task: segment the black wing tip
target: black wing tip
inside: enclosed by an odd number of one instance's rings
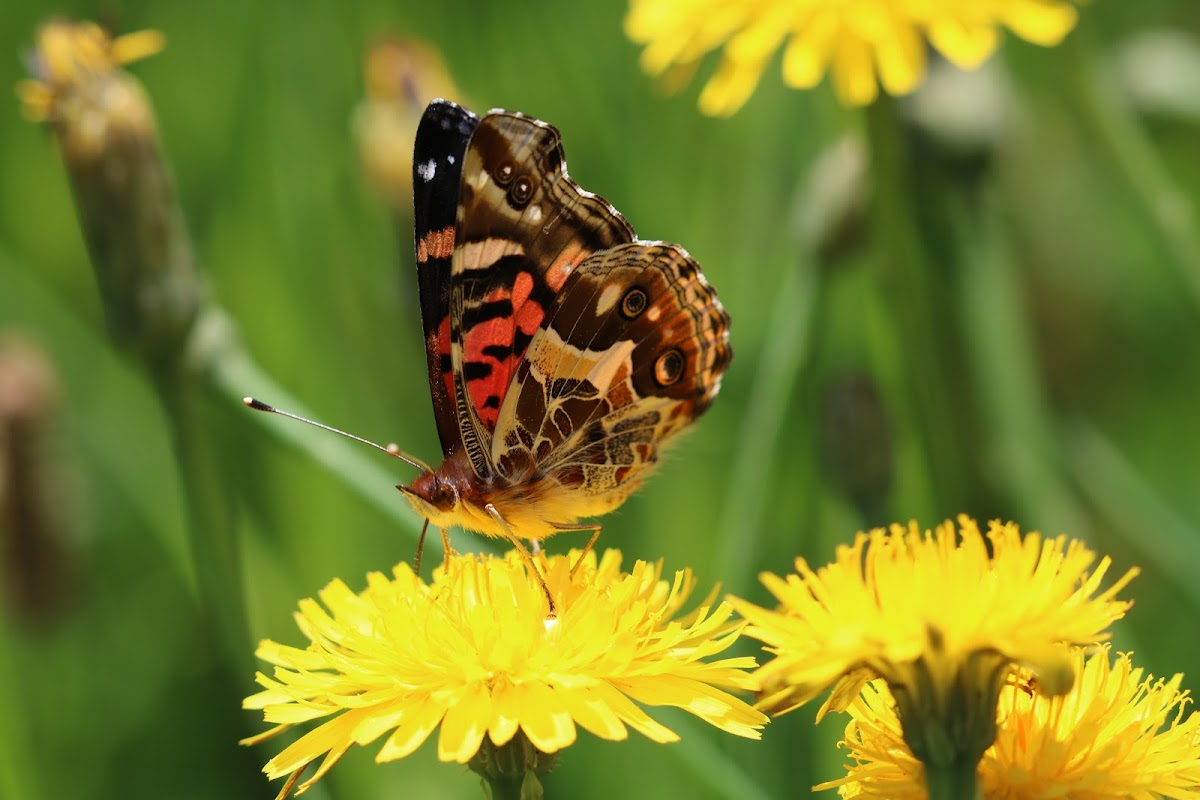
[[[418,130],[417,139],[421,139],[421,133],[432,126],[441,131],[449,131],[454,130],[463,136],[469,136],[478,124],[480,118],[464,106],[450,100],[442,98],[436,98],[428,104],[423,114]]]
[[[427,105],[418,128],[417,139],[422,140],[422,130],[428,137],[430,128],[435,128],[441,132],[454,132],[468,140],[482,120],[490,116],[510,117],[549,131],[554,142],[561,145],[561,135],[557,127],[537,117],[522,112],[495,106],[480,116],[455,101],[440,97],[432,100]]]
[[[461,170],[461,158],[473,133],[479,124],[480,118],[466,108],[451,101],[439,98],[429,103],[424,112],[415,136],[413,156],[413,170],[414,188],[420,193],[422,187],[429,185],[444,186],[444,190],[456,194]],[[440,172],[445,173],[435,181],[434,177]],[[444,169],[448,159],[450,170]]]

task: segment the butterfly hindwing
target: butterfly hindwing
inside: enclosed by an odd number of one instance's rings
[[[492,112],[474,130],[466,151],[459,196],[449,302],[451,363],[455,380],[454,399],[460,435],[476,475],[486,479],[496,475],[491,443],[502,406],[520,360],[572,272],[592,253],[635,240],[632,227],[606,200],[583,190],[568,176],[559,132],[551,126],[515,112]]]
[[[638,241],[601,251],[585,260],[565,282],[522,359],[498,418],[492,457],[502,475],[515,484],[543,480],[576,493],[588,513],[597,515],[617,505],[640,484],[644,472],[655,463],[661,446],[707,408],[715,396],[732,355],[728,340],[729,318],[694,260],[678,245]]]
[[[461,435],[453,399],[454,387],[450,354],[450,308],[451,265],[456,239],[456,224],[463,162],[469,139],[479,123],[479,118],[461,106],[445,100],[435,100],[427,108],[419,125],[415,140],[413,164],[414,213],[419,298],[426,350],[429,383],[438,432],[444,456],[461,447]]]

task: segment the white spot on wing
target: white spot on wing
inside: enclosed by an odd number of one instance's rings
[[[417,164],[417,173],[421,180],[428,182],[434,178],[436,171],[436,165],[434,160],[432,159],[422,164]]]
[[[535,205],[527,207],[526,214],[533,224],[536,224],[540,222],[542,218],[542,212],[540,207]]]
[[[452,165],[456,163],[456,157],[452,154],[448,154],[446,157],[447,163]]]

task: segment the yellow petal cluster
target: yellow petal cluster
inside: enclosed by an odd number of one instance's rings
[[[942,693],[963,680],[965,670],[1002,676],[1008,663],[1031,667],[1047,694],[1060,694],[1071,686],[1070,658],[1062,646],[1107,640],[1106,628],[1132,605],[1115,597],[1137,573],[1131,570],[1105,590],[1100,588],[1111,563],[1107,556],[1095,564],[1096,554],[1081,542],[1061,536],[1048,540],[1035,532],[1023,536],[1015,523],[990,522],[986,542],[974,520],[960,515],[957,528],[949,521],[924,534],[914,522],[858,534],[852,545],[839,547],[834,562],[813,572],[804,559],[796,560],[796,573],[784,578],[765,573],[761,580],[780,602],[778,610],[768,610],[734,598],[731,602],[752,623],[745,633],[762,641],[775,658],[756,671],[762,685],[760,706],[779,714],[808,701],[837,683],[836,689],[821,711],[845,708],[869,679],[880,677],[892,685],[933,693],[927,700],[943,707]]]
[[[1027,800],[1033,798],[1070,798],[1074,800],[1116,800],[1120,798],[1200,798],[1200,713],[1188,713],[1189,693],[1180,689],[1181,674],[1168,680],[1156,679],[1133,666],[1129,654],[1118,654],[1114,662],[1106,645],[1088,657],[1082,647],[1073,649],[1073,665],[1078,677],[1071,691],[1061,697],[1047,698],[1038,693],[1030,672],[1018,671],[1002,690],[997,711],[998,731],[995,743],[985,752],[979,766],[980,783],[985,800]],[[851,716],[843,743],[855,761],[845,778],[820,785],[817,789],[839,788],[843,797],[905,799],[925,798],[923,767],[905,745],[892,697],[883,681],[872,681],[848,710]]]
[[[998,47],[1002,27],[1031,42],[1048,46],[1058,44],[1076,24],[1077,8],[1067,0],[633,0],[624,27],[631,40],[644,46],[642,68],[655,76],[678,70],[690,74],[703,56],[724,45],[723,58],[700,95],[699,106],[705,114],[727,116],[739,109],[753,92],[768,61],[783,46],[782,69],[785,83],[791,88],[814,88],[828,71],[839,100],[849,106],[867,105],[876,98],[879,84],[890,94],[903,95],[915,89],[925,74],[927,45],[960,67],[976,67]]]
[[[298,723],[324,720],[268,762],[264,770],[272,778],[292,774],[324,755],[323,763],[299,790],[314,783],[353,745],[367,745],[386,735],[376,760],[388,761],[409,755],[437,730],[440,760],[468,763],[486,738],[502,746],[520,732],[542,753],[553,753],[574,743],[578,726],[610,741],[624,739],[630,726],[656,742],[674,742],[676,734],[647,715],[640,705],[680,707],[727,732],[754,739],[767,718],[728,691],[752,689],[753,658],[712,659],[734,643],[743,629],[726,604],[713,605],[713,594],[687,615],[680,612],[695,584],[690,571],[678,571],[670,581],[663,579],[661,565],[638,561],[630,572],[621,571],[621,553],[610,549],[599,559],[590,552],[573,575],[571,567],[580,554],[536,557],[558,608],[558,619],[547,619],[543,592],[515,553],[499,556],[454,555],[428,584],[403,563],[390,576],[370,573],[365,591],[357,594],[335,579],[313,600],[302,600],[296,622],[311,643],[304,649],[263,641],[256,655],[277,666],[272,676],[257,675],[264,690],[246,699],[245,708],[260,709],[276,728],[250,744]]]

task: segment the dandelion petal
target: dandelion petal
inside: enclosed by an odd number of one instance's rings
[[[438,744],[438,755],[440,760],[466,763],[476,754],[487,728],[487,721],[491,716],[491,697],[483,686],[477,684],[470,687],[450,704],[443,719]]]
[[[422,745],[441,721],[445,713],[444,707],[430,699],[422,704],[410,706],[407,714],[402,717],[399,723],[380,750],[375,759],[379,762],[385,762],[399,759],[408,756]]]

